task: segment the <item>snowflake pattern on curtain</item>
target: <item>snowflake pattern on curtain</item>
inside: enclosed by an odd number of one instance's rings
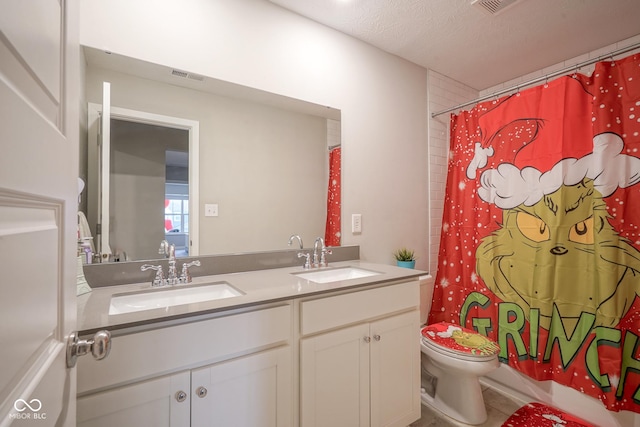
[[[325,232],[325,242],[326,246],[340,246],[341,240],[341,147],[336,147],[329,152],[329,176],[327,202],[327,214]]]

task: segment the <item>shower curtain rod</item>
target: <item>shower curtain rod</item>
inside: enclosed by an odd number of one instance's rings
[[[640,43],[636,43],[625,48],[619,49],[593,59],[588,60],[543,76],[510,87],[476,99],[468,102],[463,103],[447,109],[437,112],[431,114],[431,117],[434,118],[440,115],[474,104],[511,92],[530,85],[544,81],[548,81],[548,79],[563,75],[570,71],[574,71],[577,72],[582,67],[593,64],[605,58],[613,58],[615,56],[623,54],[636,49],[640,48]]]

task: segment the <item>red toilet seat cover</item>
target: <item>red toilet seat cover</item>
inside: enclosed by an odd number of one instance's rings
[[[494,355],[500,352],[500,347],[492,340],[472,330],[451,323],[441,322],[425,326],[421,331],[422,336],[428,339],[437,345],[456,352],[469,355],[486,356]]]

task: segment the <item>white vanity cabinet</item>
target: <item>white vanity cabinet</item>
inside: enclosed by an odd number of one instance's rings
[[[77,399],[77,427],[139,426],[144,427],[167,427],[188,426],[190,422],[190,377],[189,372],[183,372],[173,375],[144,381],[104,392],[91,394]]]
[[[419,285],[417,281],[403,283],[301,302],[300,381],[301,427],[347,426],[352,427],[387,426],[406,426],[420,417],[420,354],[418,334],[419,328]]]
[[[293,415],[292,403],[291,326],[291,304],[262,309],[114,337],[110,356],[97,363],[87,357],[78,360],[78,384],[77,415],[78,426],[94,427],[103,426],[169,426],[174,427],[216,425],[241,426],[288,427],[292,425]]]

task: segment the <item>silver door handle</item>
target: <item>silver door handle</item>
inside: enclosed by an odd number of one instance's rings
[[[364,338],[364,342],[366,343],[370,343],[371,339],[369,336],[365,336]]]
[[[109,355],[111,348],[111,335],[109,331],[105,330],[97,331],[92,339],[84,340],[78,338],[77,332],[71,333],[67,341],[67,350],[66,359],[68,368],[73,368],[76,364],[78,356],[82,356],[87,354],[90,352],[96,360],[101,360],[105,358]]]
[[[373,337],[375,341],[379,341],[381,340],[381,336],[377,334],[376,333]]]

